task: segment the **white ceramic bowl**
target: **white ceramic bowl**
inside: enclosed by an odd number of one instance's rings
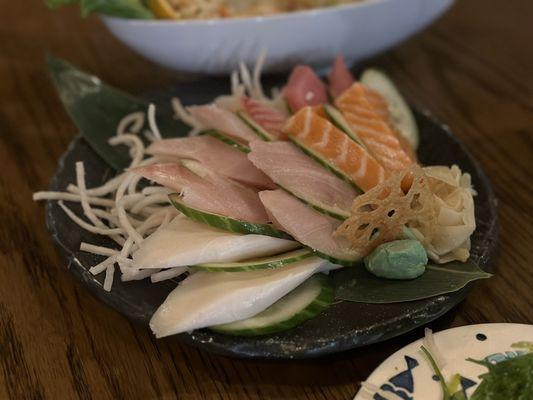
[[[330,64],[334,56],[341,53],[350,64],[388,48],[425,27],[451,6],[454,0],[365,0],[359,3],[263,17],[226,19],[177,21],[169,20],[134,20],[102,16],[103,21],[113,34],[131,48],[154,62],[178,71],[214,74],[226,74],[232,71],[240,60],[252,65],[263,47],[269,51],[265,71],[277,71],[286,70],[298,63],[308,64],[320,70]]]

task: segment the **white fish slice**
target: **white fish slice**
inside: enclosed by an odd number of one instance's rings
[[[164,228],[159,230],[144,240],[137,251],[133,255],[132,267],[141,269],[164,268],[190,266],[203,263],[220,262],[232,262],[282,253],[296,248],[301,245],[294,241],[259,235],[245,235],[222,231],[194,221],[180,214]]]
[[[285,295],[294,289],[312,275],[318,272],[327,271],[339,267],[325,260],[315,257],[311,257],[300,262],[289,265],[285,267],[273,270],[242,272],[197,272],[187,278],[176,288],[169,295],[153,316],[150,322],[151,329],[158,338],[170,335],[210,326],[242,320],[253,316],[264,310]]]

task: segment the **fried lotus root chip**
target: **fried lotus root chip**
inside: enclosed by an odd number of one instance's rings
[[[356,198],[353,203],[350,217],[335,231],[334,235],[343,237],[349,241],[352,249],[366,255],[370,253],[374,248],[383,243],[405,237],[405,225],[417,228],[420,232],[424,232],[425,239],[430,240],[433,233],[436,215],[434,201],[434,196],[429,185],[429,180],[420,166],[414,164],[390,177],[382,183]],[[413,181],[405,194],[402,188],[402,182],[404,189],[408,181]]]

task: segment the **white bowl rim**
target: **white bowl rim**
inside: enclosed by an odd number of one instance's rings
[[[343,10],[361,8],[373,6],[377,3],[385,3],[400,0],[362,0],[352,3],[342,4],[326,7],[313,8],[313,9],[288,12],[264,16],[240,17],[203,19],[186,19],[182,20],[164,19],[141,19],[117,17],[101,14],[98,15],[105,20],[131,25],[186,26],[193,26],[234,25],[250,23],[266,23],[294,19],[299,17],[310,18],[320,17],[325,14],[333,14]]]

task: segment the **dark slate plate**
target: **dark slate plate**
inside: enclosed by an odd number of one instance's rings
[[[419,301],[384,305],[365,304],[349,302],[336,303],[317,317],[290,331],[270,336],[251,338],[238,338],[203,330],[177,335],[176,339],[215,353],[239,357],[280,359],[314,357],[354,348],[385,340],[400,335],[437,318],[447,312],[465,298],[472,286],[469,285],[460,291]],[[87,270],[100,261],[99,257],[78,251],[81,241],[110,246],[111,242],[82,230],[70,220],[53,201],[46,204],[46,221],[49,230],[69,262],[68,268],[96,297],[128,318],[146,325],[154,312],[177,283],[170,282],[152,283],[147,280],[122,283],[116,276],[112,292],[108,293],[102,289],[103,276],[95,277]],[[418,113],[417,118],[421,134],[419,153],[422,164],[459,165],[462,170],[471,174],[474,187],[478,194],[475,198],[477,229],[472,238],[472,260],[482,268],[487,269],[496,247],[497,240],[496,199],[488,179],[481,168],[445,126],[440,125],[426,115]],[[113,172],[82,138],[76,138],[61,159],[58,170],[50,185],[50,190],[64,190],[68,184],[75,181],[75,162],[82,159],[85,163],[88,187],[96,186],[108,179]],[[217,92],[223,92],[227,84],[215,83],[199,84],[194,91],[179,90],[180,93],[192,93],[193,98],[185,100],[189,103],[200,103],[210,101]],[[159,92],[155,97],[162,99],[167,98],[170,92]],[[79,212],[76,204],[72,206]]]

